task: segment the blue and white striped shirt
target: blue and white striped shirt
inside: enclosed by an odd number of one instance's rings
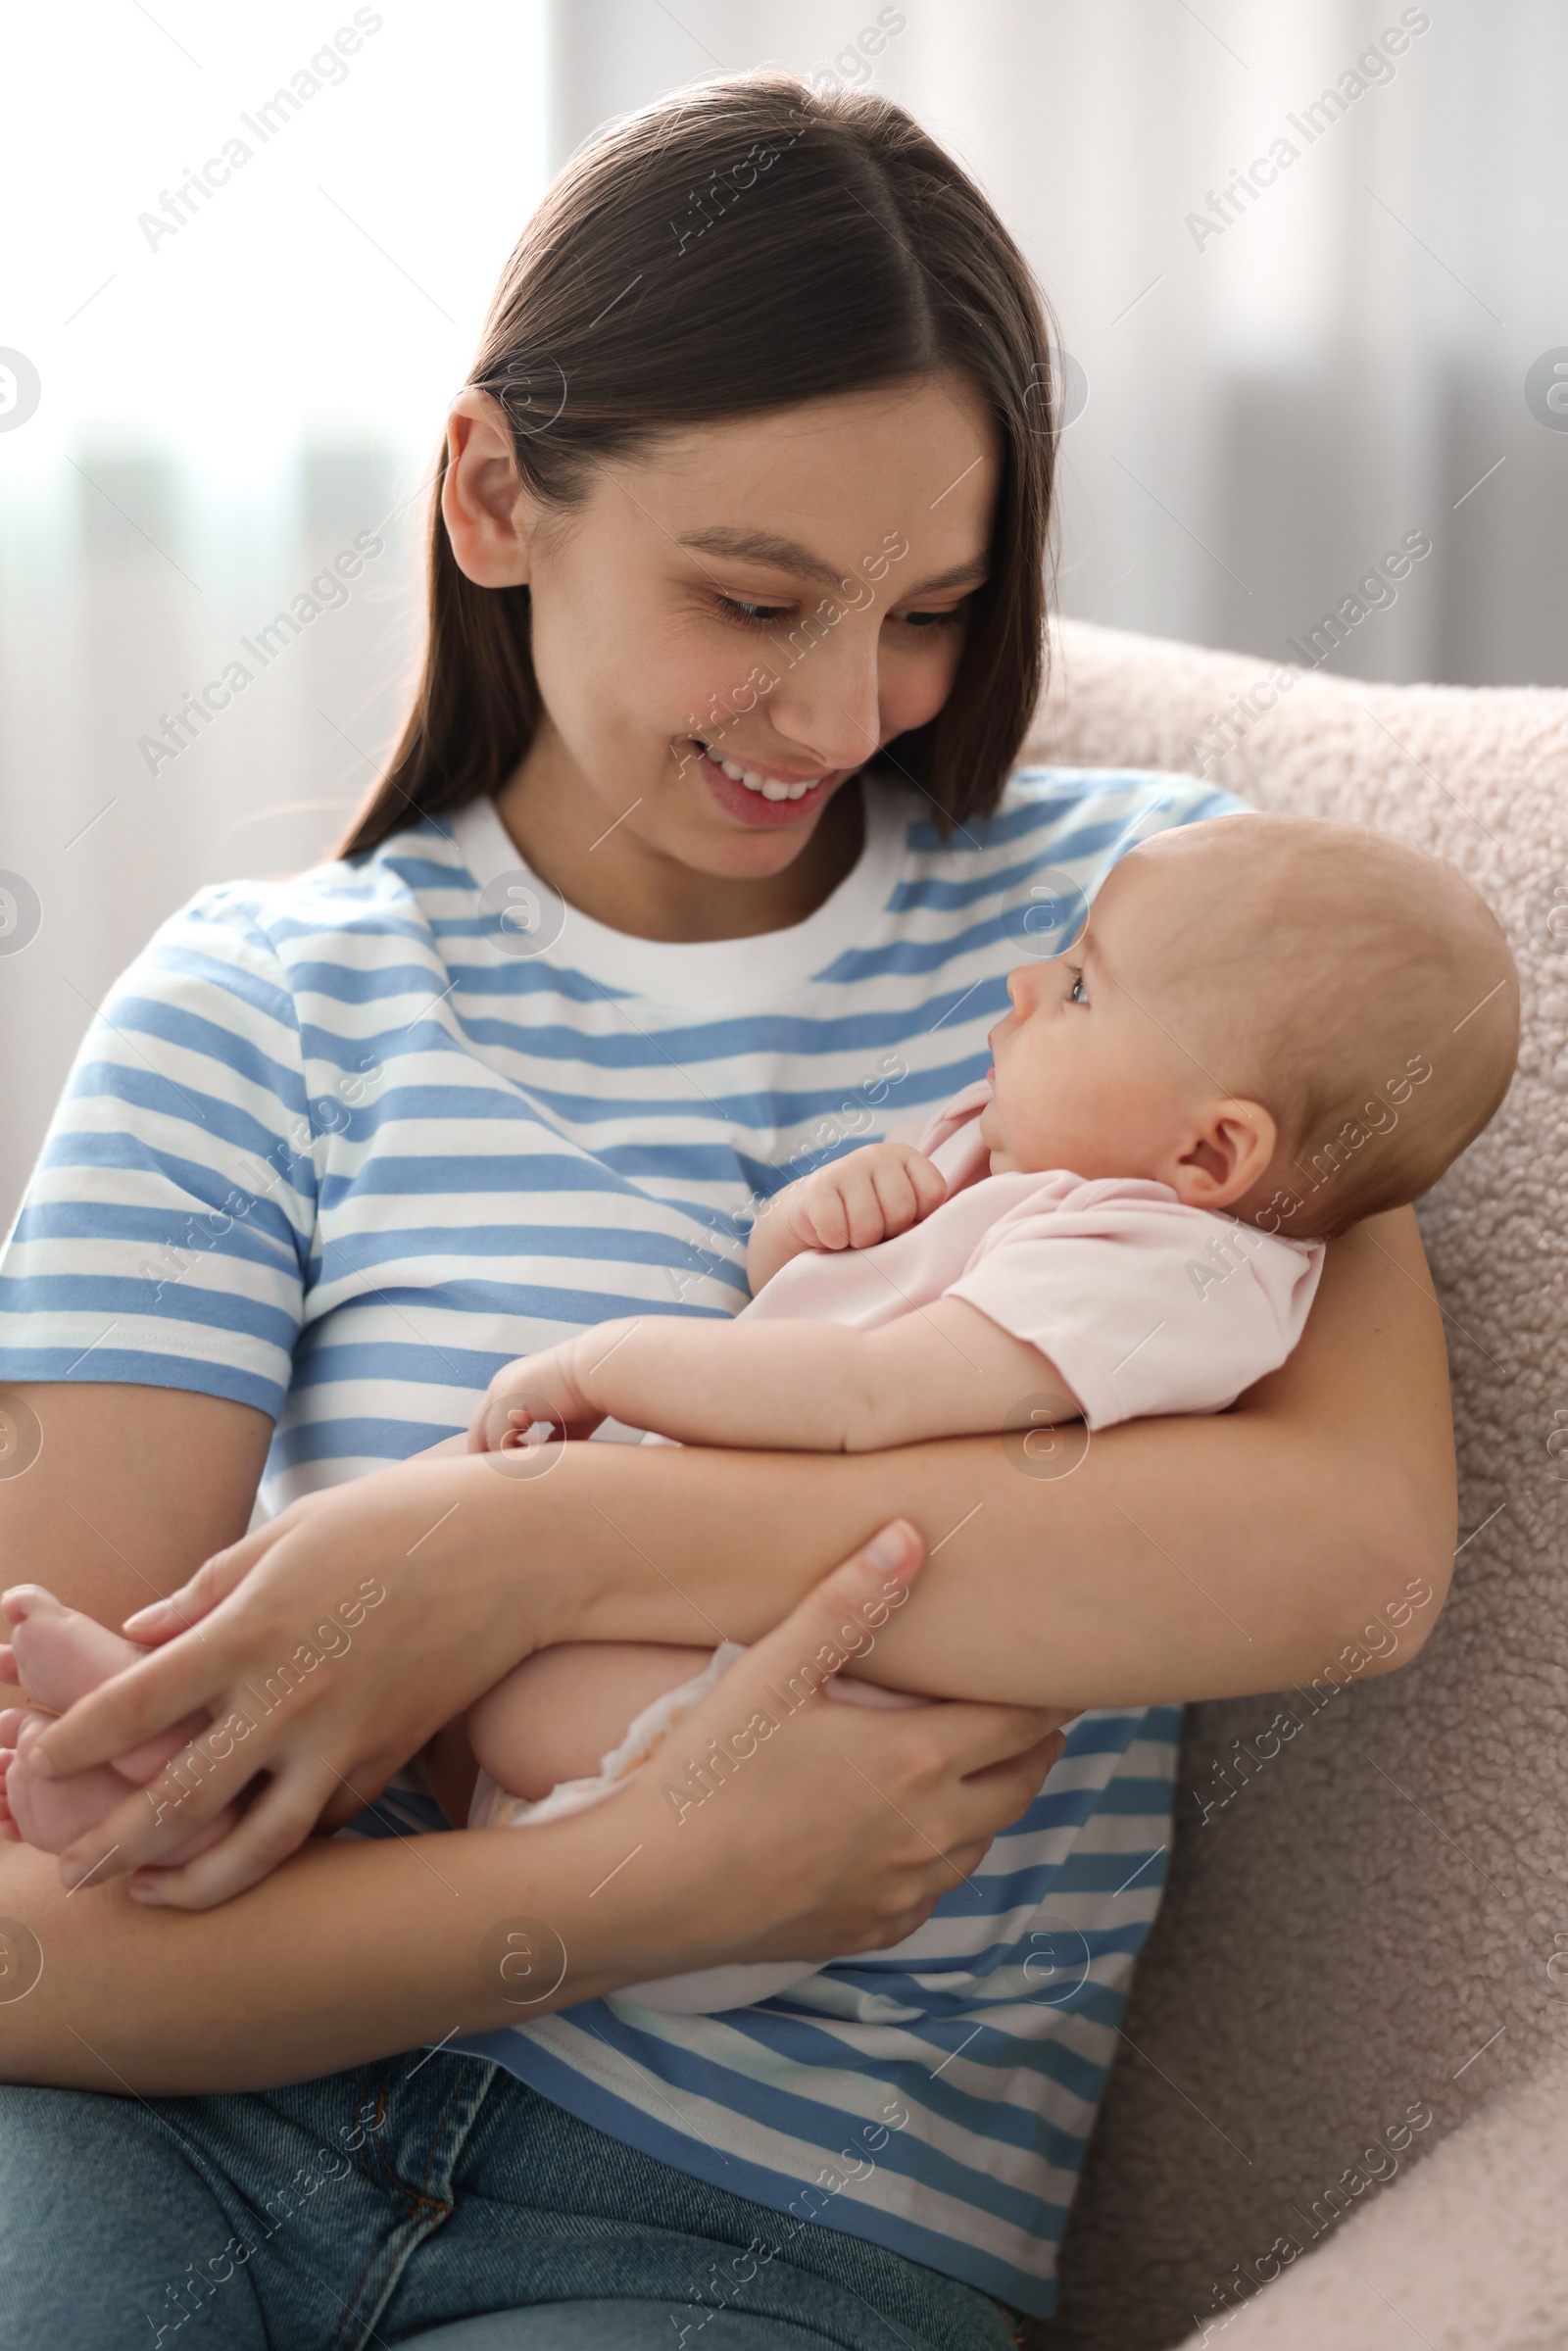
[[[270,1506],[408,1455],[461,1426],[500,1365],[612,1315],[735,1312],[745,1300],[744,1241],[752,1203],[805,1166],[891,1131],[909,1133],[987,1065],[986,1032],[1005,1005],[1004,976],[1138,837],[1234,805],[1194,778],[1025,769],[994,817],[943,841],[902,785],[866,782],[867,841],[856,870],[806,923],[758,938],[673,946],[613,933],[563,905],[523,864],[490,802],[411,827],[367,857],[279,883],[211,888],[166,925],[116,989],[87,1037],[0,1267],[0,1380],[135,1382],[239,1398],[276,1417],[264,1493]],[[1084,1714],[1035,1804],[906,1944],[830,1966],[786,1998],[718,2016],[677,2017],[598,2001],[470,2041],[571,2112],[681,2168],[779,2211],[858,2233],[1036,2314],[1050,2315],[1055,2252],[1139,1951],[1163,1886],[1179,1713],[1166,1705]],[[391,1808],[426,1826],[416,1798]]]

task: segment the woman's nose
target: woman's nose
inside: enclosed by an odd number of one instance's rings
[[[836,624],[815,617],[799,624],[779,650],[789,663],[769,699],[769,717],[778,732],[805,747],[829,769],[853,768],[866,761],[881,742],[877,629],[855,625],[859,615],[845,614]]]

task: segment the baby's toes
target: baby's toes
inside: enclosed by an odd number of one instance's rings
[[[24,1840],[41,1850],[58,1853],[94,1827],[126,1798],[126,1786],[107,1765],[60,1778],[39,1778],[27,1769],[30,1746],[52,1718],[38,1714],[24,1715],[17,1748],[6,1770],[5,1804]]]
[[[144,1658],[146,1651],[82,1614],[65,1607],[39,1587],[18,1587],[4,1596],[9,1613],[21,1599],[24,1613],[15,1617],[14,1652],[20,1677],[44,1704],[61,1712],[128,1664]]]
[[[31,1583],[9,1587],[0,1596],[0,1611],[13,1626],[19,1625],[35,1615],[46,1615],[51,1612],[65,1613],[62,1604],[44,1588]]]

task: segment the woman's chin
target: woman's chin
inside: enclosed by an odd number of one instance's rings
[[[709,824],[689,830],[676,853],[684,865],[717,879],[740,882],[764,880],[788,870],[800,857],[815,834],[818,820],[810,819],[796,827],[775,829],[762,833],[745,833]]]
[[[810,803],[781,804],[788,812],[763,823],[735,818],[700,783],[693,786],[686,807],[678,844],[672,839],[667,849],[685,864],[718,878],[737,880],[761,879],[783,872],[795,863],[812,841],[834,802],[837,787],[812,795]]]

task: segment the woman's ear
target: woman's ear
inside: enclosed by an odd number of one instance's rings
[[[448,456],[442,494],[442,513],[457,563],[476,585],[495,588],[526,584],[530,577],[532,504],[517,473],[512,436],[504,411],[492,396],[468,387],[457,397],[447,424]]]
[[[1250,1100],[1229,1098],[1208,1103],[1186,1151],[1174,1157],[1161,1175],[1186,1204],[1211,1211],[1225,1208],[1253,1188],[1272,1164],[1278,1144],[1277,1122],[1264,1105]]]

